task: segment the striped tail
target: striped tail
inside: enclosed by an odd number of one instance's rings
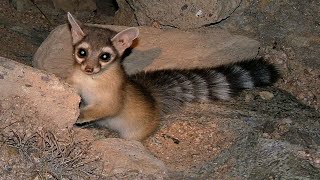
[[[208,101],[217,99],[226,100],[230,99],[231,96],[244,89],[250,89],[254,87],[271,85],[276,82],[280,75],[279,72],[275,66],[261,59],[255,59],[248,61],[240,62],[228,65],[224,65],[212,68],[184,70],[162,70],[150,72],[143,72],[130,76],[130,80],[137,84],[141,85],[146,92],[151,94],[159,104],[163,113],[168,113],[181,107],[185,102],[202,101]]]

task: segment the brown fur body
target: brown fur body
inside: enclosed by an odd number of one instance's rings
[[[131,82],[127,77],[120,63],[115,62],[105,72],[89,76],[81,71],[79,67],[74,68],[74,72],[66,81],[76,88],[84,101],[85,105],[81,110],[77,123],[80,124],[94,121],[99,125],[107,127],[120,133],[120,136],[126,139],[142,140],[143,139],[155,131],[158,126],[160,116],[159,113],[160,111],[153,98],[149,98],[144,94],[142,94],[139,86]]]
[[[95,123],[99,125],[104,126],[119,132],[122,138],[134,140],[143,140],[151,134],[157,129],[161,115],[180,108],[185,102],[202,101],[209,101],[217,99],[228,100],[234,94],[244,89],[249,89],[258,86],[265,86],[270,85],[276,81],[279,75],[277,69],[272,65],[262,59],[258,59],[210,68],[186,70],[162,70],[151,72],[142,72],[129,76],[125,73],[120,60],[125,50],[131,46],[133,40],[138,36],[139,32],[137,28],[129,28],[118,33],[111,30],[94,27],[83,26],[74,19],[71,14],[68,14],[68,19],[70,24],[74,50],[74,55],[75,63],[71,74],[67,81],[78,90],[84,104],[80,109],[80,115],[76,123],[79,124]]]

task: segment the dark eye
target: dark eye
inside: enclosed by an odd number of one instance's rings
[[[101,54],[100,59],[104,61],[109,61],[111,57],[112,56],[108,53],[103,53],[105,54]]]
[[[81,48],[78,50],[78,54],[80,58],[83,58],[87,56],[87,53],[85,49]]]

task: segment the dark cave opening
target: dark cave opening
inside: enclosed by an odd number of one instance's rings
[[[97,13],[105,14],[109,16],[114,16],[115,13],[119,8],[118,4],[116,0],[96,0],[97,8]]]

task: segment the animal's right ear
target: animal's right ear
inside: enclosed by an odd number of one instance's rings
[[[85,34],[82,30],[80,26],[81,25],[79,21],[78,21],[72,16],[70,12],[67,13],[68,21],[71,27],[72,43],[75,44],[84,38]]]
[[[133,42],[133,40],[137,38],[139,34],[139,29],[135,27],[130,27],[132,28],[128,28],[120,32],[111,39],[112,42],[115,47],[120,54],[121,55],[123,54],[125,50],[131,46]]]

